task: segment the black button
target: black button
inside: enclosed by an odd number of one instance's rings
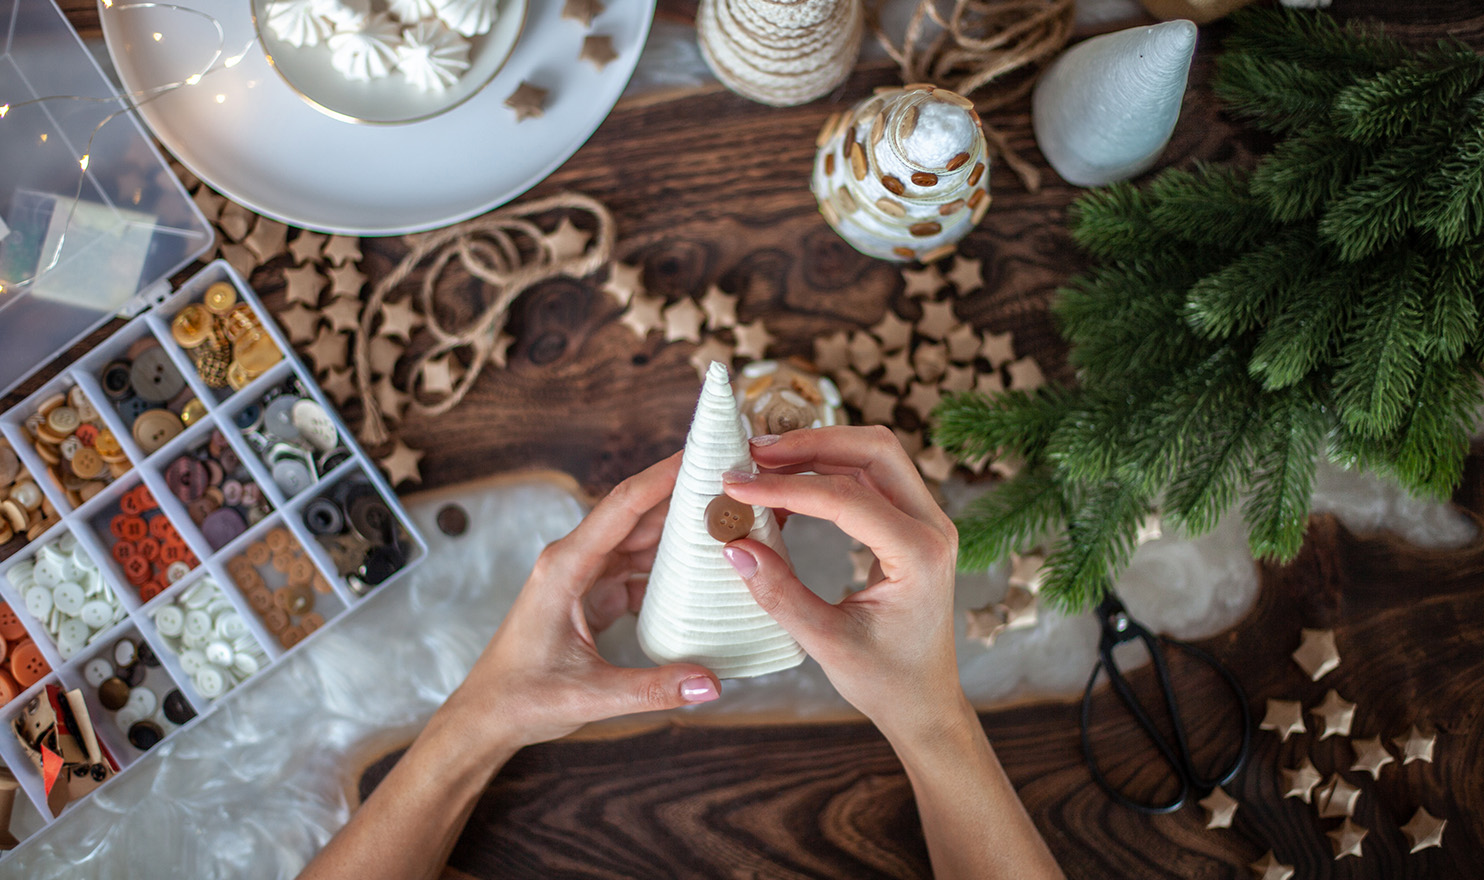
[[[193,719],[197,714],[180,690],[174,689],[167,694],[163,701],[163,712],[166,719],[174,724],[183,725]]]
[[[159,743],[164,737],[164,731],[153,721],[143,720],[135,723],[128,729],[128,739],[131,745],[142,751],[147,751]]]

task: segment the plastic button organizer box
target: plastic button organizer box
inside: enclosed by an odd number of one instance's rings
[[[119,315],[131,319],[0,417],[0,856],[143,758],[151,748],[204,717],[232,694],[425,558],[427,547],[381,475],[335,413],[249,286],[223,261],[214,262],[172,291],[168,279],[210,249],[214,234],[145,133],[124,107],[56,5],[40,0],[0,0],[0,152],[0,395],[8,392],[74,344]],[[28,103],[48,95],[92,96],[95,100]]]

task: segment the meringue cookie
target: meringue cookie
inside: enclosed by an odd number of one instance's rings
[[[329,21],[336,31],[358,30],[364,27],[371,14],[370,0],[311,0],[315,13]]]
[[[332,27],[315,11],[320,0],[272,0],[263,7],[267,26],[276,37],[289,45],[297,47],[310,47],[318,45],[332,32]]]
[[[355,81],[367,81],[387,76],[396,62],[396,50],[401,41],[400,27],[385,14],[377,14],[367,20],[362,29],[338,31],[328,38],[328,45],[332,53],[332,65],[348,79]]]
[[[466,37],[471,37],[488,32],[493,25],[496,15],[496,0],[432,0],[438,8],[438,17],[453,30]]]
[[[426,20],[404,30],[401,44],[396,48],[397,68],[414,86],[424,91],[438,91],[454,86],[469,67],[469,42],[436,20]]]
[[[423,20],[437,17],[439,4],[434,0],[388,0],[388,11],[394,17],[409,25],[417,23]]]

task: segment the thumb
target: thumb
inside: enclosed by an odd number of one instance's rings
[[[782,557],[765,544],[751,539],[740,539],[727,544],[723,549],[724,555],[745,582],[757,603],[811,654],[815,645],[830,632],[840,611],[802,584]]]
[[[614,680],[605,683],[605,690],[609,698],[609,718],[635,713],[670,709],[716,700],[720,695],[719,680],[705,667],[695,664],[678,663],[649,669],[610,667]]]

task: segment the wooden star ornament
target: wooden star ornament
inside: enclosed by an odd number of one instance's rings
[[[944,286],[944,280],[942,274],[936,266],[930,265],[920,270],[903,269],[901,273],[905,283],[905,294],[910,298],[932,297]]]
[[[597,0],[566,0],[561,14],[562,18],[580,23],[584,27],[590,27],[594,19],[604,11],[605,5]]]
[[[701,306],[705,314],[707,326],[712,330],[718,330],[734,327],[737,323],[737,296],[725,293],[717,285],[711,285],[701,300]]]
[[[817,367],[826,374],[834,374],[849,366],[849,335],[843,330],[814,340],[814,360]]]
[[[956,288],[960,296],[967,295],[975,290],[983,287],[982,274],[982,262],[957,255],[954,260],[952,270],[945,276]]]
[[[959,324],[950,331],[943,339],[947,344],[950,357],[953,361],[964,364],[972,362],[978,351],[980,344],[980,337],[970,324]]]
[[[1435,734],[1423,734],[1415,724],[1408,733],[1392,740],[1401,756],[1403,765],[1418,761],[1432,763],[1436,738]]]
[[[330,369],[320,381],[321,388],[338,406],[342,406],[357,394],[354,381],[354,371],[348,366]]]
[[[887,309],[882,319],[870,327],[871,333],[881,342],[882,350],[888,352],[896,351],[907,346],[911,339],[912,333],[912,324],[900,318],[892,310]]]
[[[313,364],[317,375],[346,364],[348,351],[348,341],[346,336],[327,327],[322,327],[314,339],[303,351]]]
[[[1356,753],[1356,759],[1350,769],[1356,771],[1362,771],[1370,774],[1374,780],[1379,780],[1382,767],[1396,761],[1382,743],[1379,736],[1375,736],[1368,739],[1358,739],[1351,741]]]
[[[575,226],[569,217],[563,216],[555,230],[546,235],[546,239],[556,259],[562,261],[581,257],[586,250],[592,234]]]
[[[959,322],[953,310],[953,303],[950,299],[940,302],[923,302],[922,307],[922,317],[916,322],[916,331],[922,335],[935,340],[944,340]]]
[[[380,314],[381,321],[377,331],[377,335],[401,340],[405,342],[410,341],[411,335],[422,322],[422,317],[413,305],[411,297],[394,302],[383,302]]]
[[[1015,352],[1013,342],[1013,334],[1008,331],[998,334],[985,334],[979,353],[990,363],[991,367],[997,368],[1015,359]]]
[[[327,270],[331,280],[331,292],[333,297],[341,297],[358,298],[366,281],[366,276],[351,261]]]
[[[748,324],[738,324],[733,330],[736,342],[736,354],[740,357],[759,359],[766,357],[767,350],[773,342],[773,337],[767,330],[762,319]]]
[[[1301,703],[1294,701],[1268,699],[1266,715],[1258,727],[1263,730],[1270,730],[1278,733],[1281,741],[1286,741],[1289,736],[1295,733],[1303,733],[1306,729],[1302,717],[1303,711]]]
[[[353,332],[358,328],[360,320],[361,302],[357,299],[342,297],[334,300],[322,310],[322,314],[332,328],[339,332]]]
[[[705,320],[705,314],[690,297],[683,297],[666,308],[663,313],[665,324],[665,337],[668,342],[685,341],[699,344],[701,340],[701,330]]]
[[[287,301],[301,303],[312,308],[318,308],[320,291],[326,286],[326,280],[317,267],[311,264],[284,270]]]
[[[244,242],[260,262],[267,262],[286,249],[287,225],[260,216],[253,229]]]
[[[1307,628],[1302,630],[1302,643],[1291,655],[1294,660],[1312,680],[1317,681],[1334,669],[1338,667],[1340,661],[1333,630],[1328,629],[1320,630]]]
[[[628,264],[615,262],[610,265],[609,277],[600,288],[621,306],[627,306],[635,294],[644,291],[642,267]]]
[[[699,376],[703,381],[712,361],[716,361],[730,366],[733,356],[733,348],[714,336],[708,336],[688,359],[697,372]]]
[[[881,362],[884,371],[878,382],[883,385],[889,386],[901,390],[906,390],[915,376],[915,372],[909,358],[909,350],[903,349],[887,356]]]
[[[1332,842],[1336,861],[1349,856],[1358,857],[1362,855],[1362,842],[1369,832],[1365,828],[1354,824],[1348,815],[1340,827],[1327,833]]]
[[[665,301],[661,298],[637,293],[631,299],[625,312],[619,320],[627,326],[642,340],[653,330],[660,328],[664,323],[662,312]]]
[[[597,70],[601,71],[610,63],[618,57],[618,53],[613,48],[612,38],[607,35],[590,35],[584,38],[579,58],[591,62]]]
[[[1037,362],[1029,356],[1008,364],[1006,370],[1010,380],[1009,386],[1012,390],[1033,391],[1045,384],[1045,378]]]
[[[882,352],[879,342],[867,333],[855,332],[851,336],[848,342],[847,349],[851,367],[863,376],[873,372],[881,363]]]
[[[424,455],[422,451],[407,446],[401,439],[397,439],[391,452],[379,460],[380,467],[387,475],[388,481],[394,488],[406,481],[421,483],[420,462]]]
[[[997,603],[991,603],[979,609],[965,609],[966,623],[965,638],[979,642],[987,647],[992,646],[999,633],[1004,630],[1006,623]]]
[[[541,117],[544,112],[544,105],[548,92],[525,81],[521,81],[515,91],[505,100],[504,104],[515,112],[517,123],[522,122],[528,119]]]
[[[1432,847],[1441,847],[1441,841],[1447,821],[1433,816],[1420,806],[1409,822],[1401,828],[1409,843],[1411,854]]]
[[[1317,794],[1314,801],[1322,818],[1334,818],[1354,816],[1357,801],[1361,793],[1360,789],[1352,785],[1336,772]]]
[[[440,357],[431,359],[424,363],[421,373],[421,391],[426,394],[441,396],[451,394],[455,384],[451,354]]]
[[[930,446],[915,455],[913,459],[922,475],[929,481],[939,483],[946,481],[952,472],[955,462],[953,458],[942,448],[937,446]]]
[[[296,301],[286,309],[277,313],[275,317],[288,334],[291,342],[297,345],[307,343],[314,339],[320,322],[320,314],[317,310],[308,308]]]
[[[294,259],[296,264],[311,263],[317,261],[321,256],[327,236],[306,230],[300,230],[298,236],[287,246]]]
[[[1292,866],[1284,864],[1278,862],[1273,852],[1269,851],[1263,858],[1256,862],[1249,864],[1249,868],[1259,880],[1289,880],[1294,876],[1295,870]]]
[[[1351,732],[1356,705],[1341,698],[1334,689],[1330,689],[1321,704],[1310,711],[1322,724],[1318,739],[1322,740],[1334,735],[1348,736]]]
[[[1226,828],[1230,827],[1240,803],[1224,792],[1222,788],[1218,787],[1213,789],[1207,797],[1199,801],[1200,806],[1207,812],[1207,829]]]
[[[363,258],[358,239],[351,236],[336,235],[331,237],[323,249],[323,256],[335,267],[358,262]]]
[[[1283,798],[1297,798],[1306,803],[1312,803],[1313,789],[1323,780],[1310,759],[1306,757],[1298,768],[1291,770],[1286,768],[1281,770],[1283,785]]]

